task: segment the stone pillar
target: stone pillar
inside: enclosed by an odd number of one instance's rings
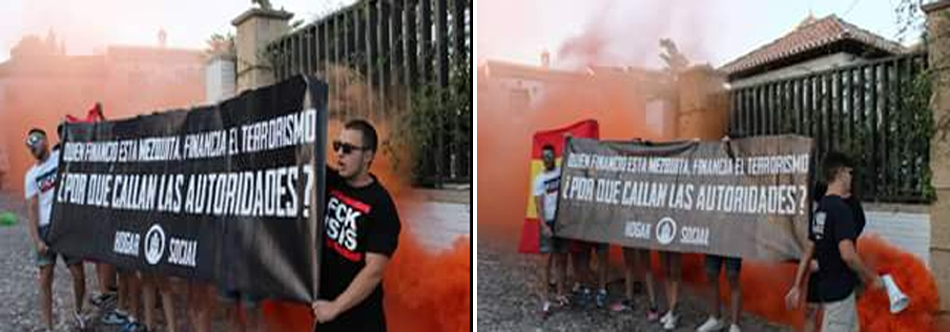
[[[235,39],[237,55],[237,95],[246,90],[268,85],[275,82],[273,70],[263,51],[268,44],[288,33],[289,29],[288,21],[292,18],[294,14],[281,10],[253,8],[246,11],[233,20],[232,25],[236,27],[237,33]]]
[[[931,225],[930,266],[935,278],[939,292],[941,316],[946,316],[950,311],[950,259],[950,129],[940,129],[942,123],[950,120],[950,93],[947,89],[950,85],[950,71],[944,70],[935,71],[932,91],[931,106],[934,120],[938,127],[931,142],[930,165],[933,173],[932,184],[936,191],[936,199],[931,206]],[[941,0],[924,5],[923,9],[927,16],[928,52],[930,68],[942,68],[950,64],[950,39],[947,35],[950,30],[950,0]]]

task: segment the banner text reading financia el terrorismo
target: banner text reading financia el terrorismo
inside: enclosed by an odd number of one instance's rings
[[[299,77],[252,91],[215,105],[189,110],[174,110],[128,119],[86,124],[69,124],[62,147],[49,242],[54,249],[62,253],[115,264],[121,268],[214,282],[219,288],[274,298],[310,302],[316,293],[317,264],[314,238],[320,234],[324,187],[327,85],[312,78]]]
[[[563,237],[660,250],[717,254],[726,256],[768,259],[798,259],[804,241],[810,212],[809,186],[812,166],[812,139],[798,136],[770,136],[739,139],[722,142],[676,142],[672,143],[612,142],[579,138],[571,139],[565,150],[557,216],[558,220],[556,233]]]

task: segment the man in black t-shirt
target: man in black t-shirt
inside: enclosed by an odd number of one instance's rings
[[[858,234],[854,214],[851,208],[841,197],[850,195],[852,165],[845,156],[839,153],[831,152],[826,156],[823,169],[828,186],[826,194],[822,197],[809,225],[809,242],[799,266],[794,283],[786,297],[787,306],[796,307],[800,300],[800,287],[812,256],[817,260],[819,268],[812,276],[816,299],[824,313],[821,331],[858,331],[858,323],[854,292],[860,278],[873,288],[881,288],[881,282],[874,272],[865,265],[857,254],[854,244]]]
[[[377,148],[377,135],[372,125],[363,120],[354,120],[346,123],[337,140],[332,143],[337,157],[337,169],[327,168],[326,187],[325,235],[322,239],[323,250],[320,270],[321,274],[318,300],[312,304],[312,310],[318,324],[317,330],[321,332],[334,331],[386,331],[386,326],[383,305],[382,281],[386,267],[396,249],[401,226],[395,205],[389,193],[369,171]]]
[[[806,300],[805,321],[803,330],[807,332],[818,330],[820,327],[815,324],[820,322],[819,317],[821,313],[819,300],[820,296],[817,292],[817,288],[816,283],[818,279],[809,273],[817,271],[820,268],[816,260],[813,258],[806,274],[808,285],[806,288],[807,293]],[[860,196],[856,194],[853,184],[850,194],[841,196],[843,200],[850,208],[854,217],[856,237],[859,239],[866,225],[866,219],[863,207],[860,202]],[[814,196],[814,205],[816,208],[827,190],[827,185],[821,182],[816,185]],[[859,284],[856,291],[856,299],[860,299],[861,293],[860,291],[861,285]],[[853,243],[857,247],[858,241]]]

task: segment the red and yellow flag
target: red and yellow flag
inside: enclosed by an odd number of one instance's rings
[[[529,188],[527,194],[528,201],[519,249],[520,253],[539,253],[539,246],[540,226],[534,199],[531,188],[531,184],[534,178],[543,172],[544,166],[541,157],[542,148],[548,144],[554,147],[557,165],[560,165],[566,136],[599,139],[599,124],[594,120],[585,120],[565,127],[538,132],[534,134],[532,147],[530,167]]]

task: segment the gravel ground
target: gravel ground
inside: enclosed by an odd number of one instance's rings
[[[540,314],[542,290],[540,286],[542,260],[540,256],[519,254],[490,244],[479,243],[477,254],[478,284],[477,324],[479,331],[661,331],[660,324],[647,322],[645,314],[648,304],[645,296],[637,296],[633,312],[616,313],[591,307],[580,307],[576,305],[557,310],[545,320]],[[680,317],[677,331],[692,331],[706,319],[705,306],[687,287],[685,296],[681,301],[678,309]],[[742,322],[744,331],[791,331],[787,328],[772,324],[753,316],[745,314]],[[622,281],[613,279],[608,288],[612,303],[622,292]]]
[[[37,287],[38,269],[35,265],[27,226],[25,205],[20,195],[0,191],[0,212],[14,212],[19,217],[15,226],[0,226],[0,251],[6,255],[0,255],[0,332],[15,331],[41,331],[41,316],[39,312],[38,291]],[[470,214],[467,204],[429,201],[417,204],[408,204],[400,208],[413,209],[414,221],[420,225],[413,230],[418,232],[423,244],[431,248],[440,249],[450,247],[457,236],[469,236]],[[79,331],[72,320],[71,313],[74,307],[71,277],[65,265],[59,260],[54,273],[53,296],[55,332]],[[120,332],[121,328],[101,324],[100,319],[102,314],[114,308],[110,306],[101,310],[93,306],[87,301],[83,310],[89,326],[85,331]],[[174,284],[178,331],[188,331],[186,317],[188,310],[184,283]],[[213,312],[212,331],[228,331],[224,308],[218,305]],[[98,289],[94,266],[90,264],[85,264],[87,299]],[[161,311],[158,307],[155,312],[158,318],[159,331],[167,331]]]
[[[38,270],[34,263],[34,258],[28,232],[25,209],[22,198],[18,195],[0,191],[0,212],[15,212],[18,216],[17,224],[13,226],[0,226],[0,266],[0,332],[15,331],[42,331],[37,286]],[[79,331],[70,316],[74,306],[71,277],[65,265],[59,259],[54,273],[53,298],[54,332]],[[93,306],[87,300],[83,311],[87,317],[88,327],[83,331],[110,332],[119,332],[120,328],[100,323],[101,310]],[[174,285],[175,291],[176,315],[179,327],[178,331],[185,331],[187,306],[183,284]],[[87,299],[98,289],[98,283],[95,279],[95,270],[92,264],[85,264]],[[217,308],[212,328],[215,331],[226,331],[223,309]],[[157,308],[159,331],[167,331],[160,312]]]

